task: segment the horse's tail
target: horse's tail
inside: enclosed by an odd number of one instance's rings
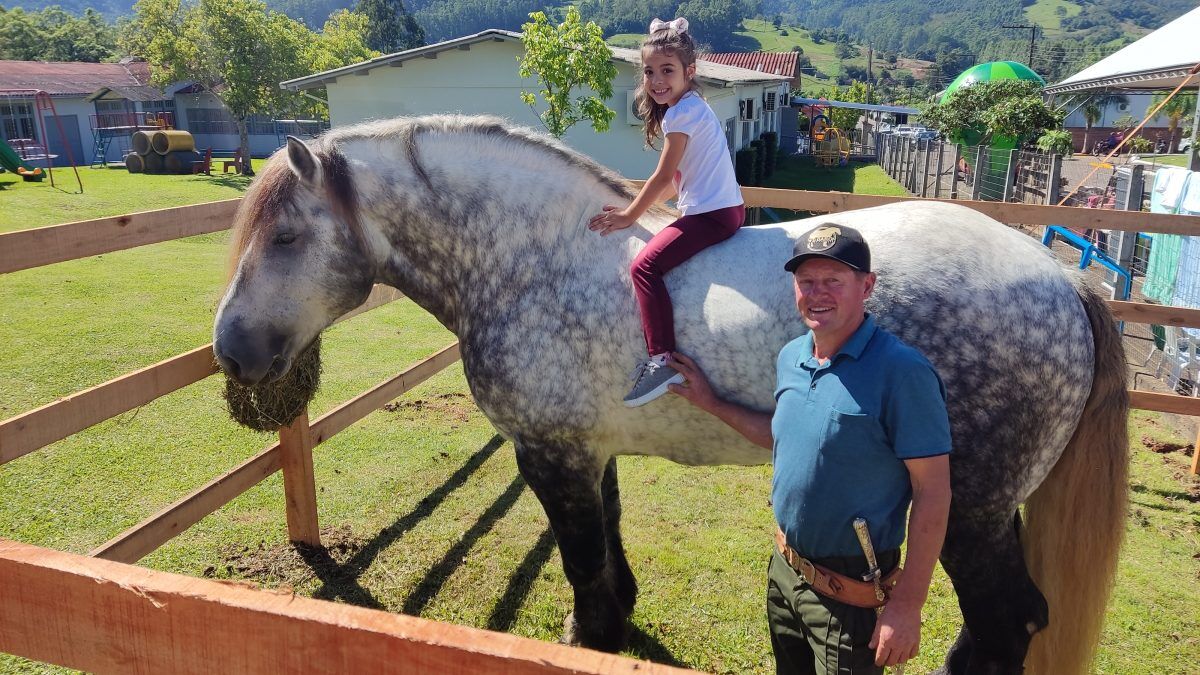
[[[1032,577],[1049,602],[1049,626],[1034,637],[1026,661],[1027,673],[1072,675],[1087,673],[1101,632],[1106,607],[1114,580],[1125,527],[1127,500],[1128,455],[1126,365],[1122,342],[1105,301],[1079,282],[1077,290],[1091,325],[1095,352],[1093,384],[1077,428],[1046,480],[1026,501],[1025,553]]]

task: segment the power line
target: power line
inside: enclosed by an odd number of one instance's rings
[[[1035,42],[1038,26],[1034,25],[1008,24],[1003,24],[1002,27],[1013,29],[1031,30],[1029,53],[1029,62],[1032,62]]]

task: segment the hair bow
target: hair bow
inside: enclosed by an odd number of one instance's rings
[[[682,17],[678,17],[671,21],[667,22],[657,18],[653,19],[650,25],[650,33],[652,34],[664,30],[672,29],[679,33],[683,33],[687,31],[689,25],[687,19]]]

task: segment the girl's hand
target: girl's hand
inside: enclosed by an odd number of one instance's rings
[[[598,232],[602,235],[606,235],[616,230],[628,228],[634,223],[635,219],[623,210],[611,205],[605,205],[601,213],[590,218],[588,226],[590,230]]]

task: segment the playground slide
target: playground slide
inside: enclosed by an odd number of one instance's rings
[[[45,173],[42,169],[34,167],[24,162],[16,152],[2,139],[0,139],[0,167],[17,175],[28,181],[39,181],[43,179]]]

